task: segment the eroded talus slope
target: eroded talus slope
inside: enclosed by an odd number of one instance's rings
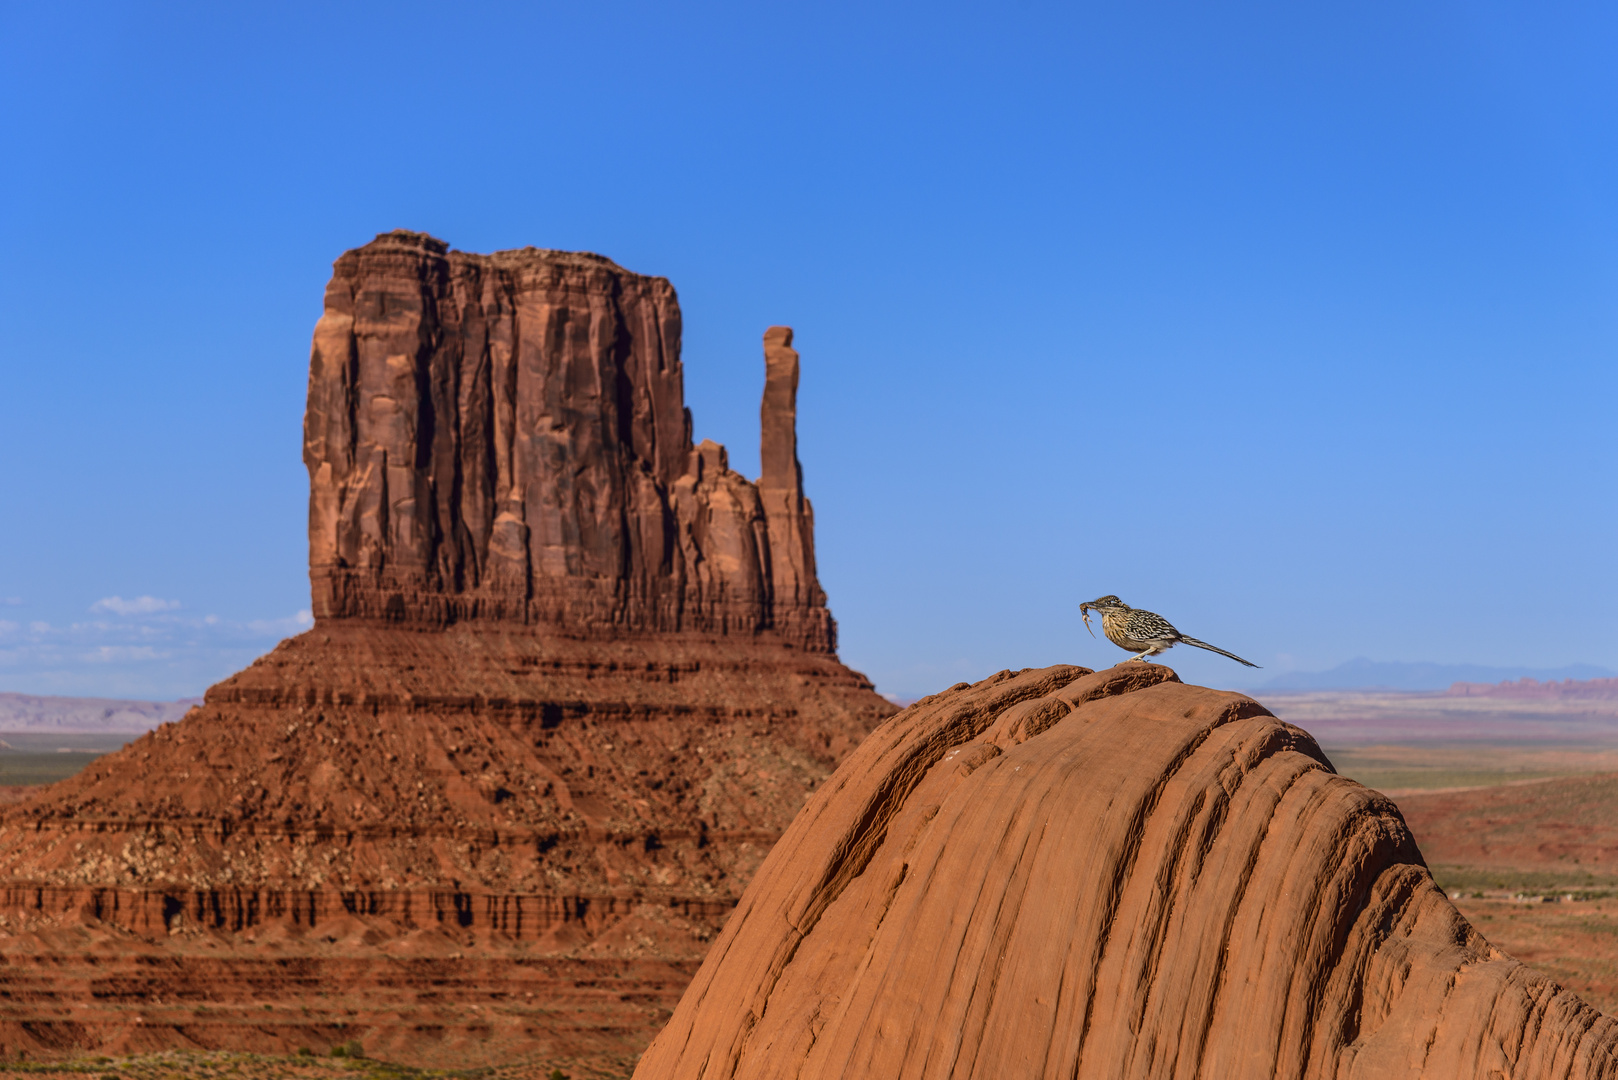
[[[891,708],[833,656],[764,643],[675,634],[612,642],[571,640],[477,624],[426,632],[332,621],[285,643],[249,668],[210,689],[204,704],[0,816],[0,886],[152,890],[147,908],[204,891],[434,890],[575,897],[736,898],[762,855],[840,758]]]
[[[1490,946],[1436,889],[1396,808],[1380,795],[1336,774],[1311,738],[1243,696],[1183,685],[1163,666],[1128,663],[1098,674],[1071,666],[1007,673],[921,701],[879,727],[812,798],[760,869],[668,1024],[640,1062],[638,1080],[895,1078],[1282,1077],[1589,1077],[1618,1075],[1618,1023]]]

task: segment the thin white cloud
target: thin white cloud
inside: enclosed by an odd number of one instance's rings
[[[0,604],[8,606],[21,606],[24,602],[22,597],[10,597],[0,598]]]
[[[165,607],[125,616],[107,607],[101,617],[63,625],[37,621],[0,627],[0,691],[88,696],[173,698],[198,695],[209,685],[248,665],[278,640],[305,631],[315,622],[307,608],[282,617],[239,621],[172,610],[169,602],[159,600]]]
[[[244,625],[251,632],[265,636],[284,636],[299,633],[311,627],[314,621],[311,610],[300,610],[291,616],[277,619],[261,620],[253,620]]]
[[[177,609],[181,606],[178,600],[166,600],[146,595],[127,600],[119,596],[109,596],[98,601],[89,608],[93,612],[108,612],[120,615],[148,614]]]
[[[103,645],[90,652],[81,654],[80,659],[89,663],[118,663],[142,661],[152,661],[166,659],[171,655],[166,652],[161,652],[149,646],[115,646]]]

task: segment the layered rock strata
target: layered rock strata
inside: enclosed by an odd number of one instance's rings
[[[867,1078],[1308,1077],[1618,1077],[1618,1023],[1489,945],[1435,886],[1396,807],[1382,796],[1336,774],[1312,738],[1243,696],[1183,685],[1163,666],[1128,663],[1097,674],[1075,666],[1009,672],[920,701],[878,729],[815,795],[761,867],[667,1026],[639,1063],[639,1080]]]
[[[305,428],[315,626],[208,691],[203,705],[0,815],[0,1055],[189,1046],[288,1051],[358,1038],[374,1051],[421,1065],[491,1064],[531,1055],[631,1062],[662,1022],[757,864],[811,792],[892,707],[835,657],[835,627],[815,575],[812,516],[794,446],[798,359],[786,327],[766,333],[762,478],[753,484],[729,468],[723,446],[693,442],[682,390],[679,306],[667,281],[629,273],[598,256],[537,250],[469,256],[421,234],[396,232],[339,258],[315,335]]]
[[[519,627],[460,625],[432,633],[331,620],[281,645],[247,669],[215,686],[183,722],[155,729],[0,819],[0,879],[50,887],[158,891],[147,905],[193,907],[197,895],[264,896],[257,910],[337,903],[317,894],[425,889],[483,897],[470,910],[530,893],[556,898],[623,897],[730,901],[812,789],[890,708],[865,681],[824,653],[685,635],[598,642],[540,636]],[[311,899],[271,901],[274,892]],[[244,901],[208,899],[232,909]]]

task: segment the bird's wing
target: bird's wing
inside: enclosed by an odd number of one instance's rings
[[[1130,637],[1143,641],[1153,641],[1180,638],[1179,633],[1166,619],[1152,612],[1139,609],[1134,609],[1129,613],[1125,627]]]

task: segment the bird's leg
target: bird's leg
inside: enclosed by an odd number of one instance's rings
[[[1131,658],[1133,660],[1141,660],[1147,662],[1151,662],[1149,658],[1158,651],[1155,647],[1147,649],[1145,652]]]

